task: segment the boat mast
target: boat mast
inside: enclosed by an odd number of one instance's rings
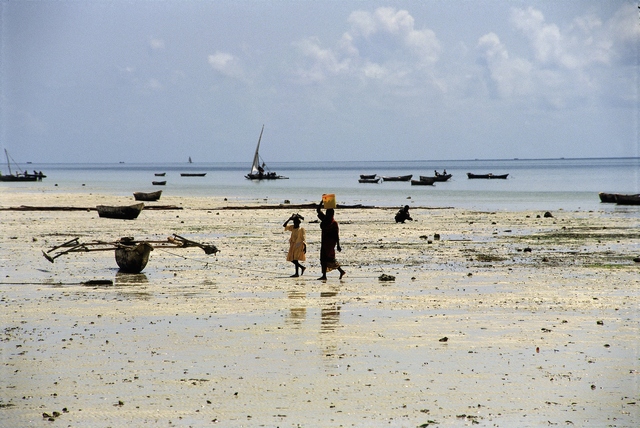
[[[7,162],[9,173],[9,175],[12,175],[11,170],[10,164],[9,157],[7,150],[8,149],[4,149],[5,154]]]
[[[259,158],[259,150],[261,139],[263,132],[264,128],[264,124],[263,124],[259,138],[254,156],[252,167],[252,173],[257,173],[259,169],[258,168],[260,163]]]

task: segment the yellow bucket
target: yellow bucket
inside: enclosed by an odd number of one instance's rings
[[[325,209],[335,209],[336,207],[336,203],[335,194],[323,194],[322,197],[323,205]]]

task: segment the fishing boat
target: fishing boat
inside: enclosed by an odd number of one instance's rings
[[[358,180],[360,184],[361,183],[373,183],[371,184],[379,183],[381,179],[382,178],[366,178],[364,179],[362,178]]]
[[[360,179],[375,179],[377,176],[377,174],[361,174],[360,177]]]
[[[420,178],[422,179],[418,180],[411,180],[411,185],[434,185],[435,181],[435,177],[428,177],[422,176]]]
[[[444,182],[448,180],[452,177],[452,174],[440,174],[432,177],[430,176],[420,176],[420,180],[432,180],[432,179],[436,182]]]
[[[181,173],[180,175],[184,177],[202,177],[206,176],[206,173]]]
[[[603,203],[616,203],[616,198],[617,194],[611,193],[600,192],[599,195],[600,201]]]
[[[619,205],[640,205],[640,194],[616,194],[616,203]]]
[[[245,176],[247,179],[254,180],[260,180],[287,179],[288,177],[283,176],[279,175],[275,172],[269,171],[264,161],[261,162],[261,159],[259,153],[260,144],[264,129],[264,125],[263,125],[256,148],[250,173]]]
[[[497,175],[491,173],[487,174],[479,174],[467,173],[469,179],[505,179],[507,178],[509,174],[505,174]]]
[[[132,220],[138,217],[138,216],[144,207],[144,203],[139,203],[134,205],[124,206],[116,206],[98,205],[96,208],[98,212],[99,217],[118,219]]]
[[[10,156],[5,148],[4,150],[8,168],[9,174],[5,175],[0,172],[0,182],[29,182],[40,181],[47,176],[40,172],[33,171],[33,173],[27,172],[29,171],[19,172],[23,170],[17,164]],[[17,170],[14,174],[11,169],[11,165],[12,161]]]
[[[56,246],[46,251],[42,251],[43,256],[52,263],[59,257],[67,254],[81,252],[110,251],[115,250],[115,259],[120,269],[120,272],[129,273],[140,273],[146,266],[149,260],[150,253],[154,248],[180,248],[199,247],[208,255],[215,255],[219,250],[214,244],[202,244],[185,238],[175,234],[172,236],[168,237],[166,241],[137,241],[132,237],[124,237],[114,242],[96,241],[84,242],[80,242],[78,237],[72,239],[62,244]]]
[[[413,175],[409,174],[411,175],[397,176],[382,176],[382,180],[385,181],[400,181],[404,182],[406,181],[410,181],[413,176]]]
[[[166,174],[166,172],[161,172],[163,173],[156,173],[153,175],[158,176],[165,176]]]
[[[166,181],[152,181],[152,185],[166,185]]]
[[[159,200],[162,192],[162,190],[158,190],[160,191],[148,192],[149,193],[143,192],[135,192],[133,193],[135,200],[142,201],[155,201]]]

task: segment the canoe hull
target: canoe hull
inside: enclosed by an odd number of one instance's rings
[[[160,191],[144,193],[146,192],[135,192],[133,193],[135,200],[142,201],[155,201],[159,200],[162,192],[162,190],[158,190]]]
[[[99,217],[117,219],[133,220],[133,219],[137,218],[140,213],[144,207],[144,203],[141,203],[128,206],[110,206],[100,205],[96,207]]]
[[[410,181],[413,176],[414,175],[407,175],[403,176],[394,176],[390,177],[386,176],[382,176],[383,181],[400,181],[404,182],[406,181]]]
[[[149,260],[150,252],[154,249],[151,245],[145,242],[134,245],[128,245],[124,243],[115,250],[115,258],[121,272],[130,273],[140,273],[146,266]]]
[[[504,174],[496,175],[491,173],[487,174],[477,174],[467,173],[469,179],[505,179],[507,178],[509,174]]]

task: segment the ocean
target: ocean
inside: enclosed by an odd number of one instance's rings
[[[322,193],[335,193],[338,204],[357,204],[396,207],[403,206],[451,207],[487,211],[562,210],[611,210],[627,212],[631,215],[638,215],[640,208],[599,203],[598,192],[627,193],[640,193],[640,158],[601,158],[597,159],[539,159],[422,161],[269,163],[269,169],[290,178],[285,180],[252,181],[245,178],[250,168],[250,163],[129,163],[107,164],[34,164],[20,165],[31,171],[42,171],[48,176],[40,183],[0,183],[0,187],[18,188],[26,192],[86,193],[131,196],[132,192],[162,190],[164,195],[202,197],[224,197],[237,202],[276,204],[289,200],[293,205],[320,201]],[[363,184],[358,182],[359,174],[373,174],[389,176],[413,174],[415,180],[421,175],[432,176],[435,169],[442,173],[443,169],[454,175],[448,182],[437,182],[434,186],[413,186],[408,182],[381,182],[377,184]],[[509,174],[507,180],[467,179],[467,172],[479,174]],[[207,173],[205,177],[181,177],[182,172]],[[153,186],[152,181],[167,180],[166,186]],[[165,177],[156,177],[154,173],[166,173]]]

